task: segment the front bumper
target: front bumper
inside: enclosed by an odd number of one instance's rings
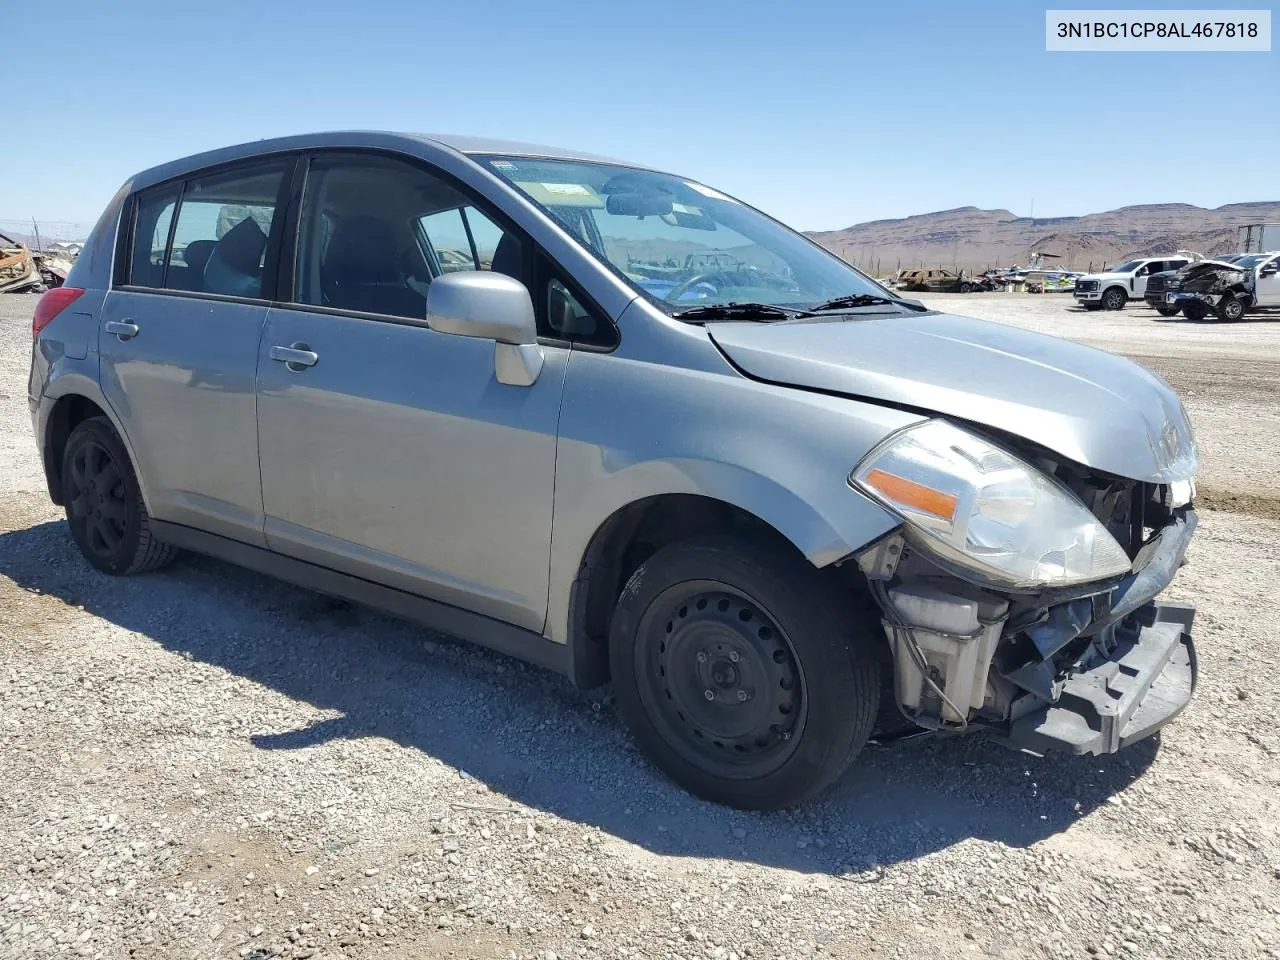
[[[1117,647],[1094,664],[1064,679],[1058,701],[1012,722],[1007,739],[1012,745],[1038,753],[1053,751],[1095,755],[1114,752],[1152,734],[1179,714],[1191,699],[1197,680],[1197,659],[1190,630],[1195,610],[1189,606],[1149,604],[1130,617],[1117,632]]]
[[[1072,295],[1077,299],[1083,301],[1099,301],[1102,295],[1100,291],[1085,291],[1075,290]]]

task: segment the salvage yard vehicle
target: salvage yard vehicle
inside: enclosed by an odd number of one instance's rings
[[[1254,309],[1280,307],[1280,253],[1271,252],[1238,257],[1229,262],[1222,260],[1207,260],[1193,263],[1174,274],[1165,284],[1165,310],[1180,311],[1189,320],[1200,321],[1213,314],[1220,320],[1231,322],[1241,320],[1246,313]]]
[[[981,277],[974,277],[944,269],[921,269],[913,268],[900,271],[897,280],[897,288],[906,291],[953,292],[964,293],[989,291],[996,289],[996,284]]]
[[[41,293],[44,287],[38,263],[28,246],[0,232],[0,292],[21,292],[34,290]]]
[[[1179,307],[1168,305],[1165,297],[1167,285],[1184,266],[1152,274],[1148,276],[1143,298],[1148,305],[1157,311],[1161,316],[1170,317],[1178,315]],[[1228,255],[1214,258],[1222,262],[1230,264],[1241,258],[1243,255]],[[1206,258],[1198,254],[1193,254],[1191,263],[1202,261]]]
[[[914,730],[987,733],[1030,752],[1111,753],[1157,731],[1189,703],[1196,677],[1191,607],[1157,603],[1193,536],[1196,445],[1183,405],[1163,380],[1123,358],[1053,337],[940,312],[897,296],[821,247],[742,202],[696,181],[574,151],[478,139],[334,132],[261,141],[174,161],[128,179],[102,215],[65,284],[37,304],[28,403],[49,489],[86,561],[109,575],[156,570],[186,548],[348,599],[365,602],[563,673],[583,688],[609,682],[642,752],[693,794],[748,809],[784,808],[814,796],[842,774],[875,730],[882,693]],[[680,271],[666,288],[628,267],[645,262]],[[470,251],[472,270],[441,259],[436,250]]]
[[[1077,302],[1087,309],[1121,310],[1130,299],[1143,299],[1148,277],[1161,272],[1178,269],[1190,262],[1187,256],[1165,256],[1161,257],[1135,259],[1121,264],[1109,271],[1097,274],[1086,274],[1075,278],[1073,295]]]

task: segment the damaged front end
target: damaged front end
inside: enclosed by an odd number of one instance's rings
[[[1164,305],[1167,310],[1182,312],[1188,319],[1200,320],[1215,312],[1223,320],[1238,320],[1253,303],[1253,291],[1250,286],[1250,275],[1229,263],[1209,260],[1191,264],[1179,270],[1167,280],[1164,295]]]
[[[1181,564],[1196,524],[1191,479],[1167,483],[1134,481],[1094,471],[1012,439],[1000,445],[940,420],[883,443],[851,477],[852,483],[904,516],[905,524],[855,557],[880,607],[893,662],[894,690],[900,711],[917,726],[938,730],[988,729],[1014,746],[1034,752],[1111,753],[1154,732],[1185,708],[1196,684],[1196,659],[1191,634],[1193,608],[1155,603]]]

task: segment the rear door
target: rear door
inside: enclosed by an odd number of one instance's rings
[[[132,445],[153,517],[265,546],[258,460],[255,386],[258,345],[274,280],[283,218],[282,202],[295,162],[291,157],[234,166],[145,190],[135,199],[130,256],[121,284],[108,294],[100,317],[99,342],[102,386]]]
[[[495,377],[493,341],[442,334],[425,327],[426,290],[433,277],[457,269],[494,269],[529,282],[530,242],[479,207],[441,174],[415,162],[350,153],[316,155],[305,176],[290,287],[294,303],[270,309],[259,358],[258,409],[263,495],[269,546],[279,552],[539,631],[545,622],[557,429],[568,346],[544,344],[545,367],[533,386],[502,385]]]

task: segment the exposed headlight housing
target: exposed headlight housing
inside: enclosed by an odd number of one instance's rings
[[[902,516],[919,544],[986,580],[1016,589],[1068,586],[1116,577],[1130,571],[1131,560],[1110,533],[1065,486],[992,442],[939,419],[901,430],[872,451],[850,476],[850,483]]]

